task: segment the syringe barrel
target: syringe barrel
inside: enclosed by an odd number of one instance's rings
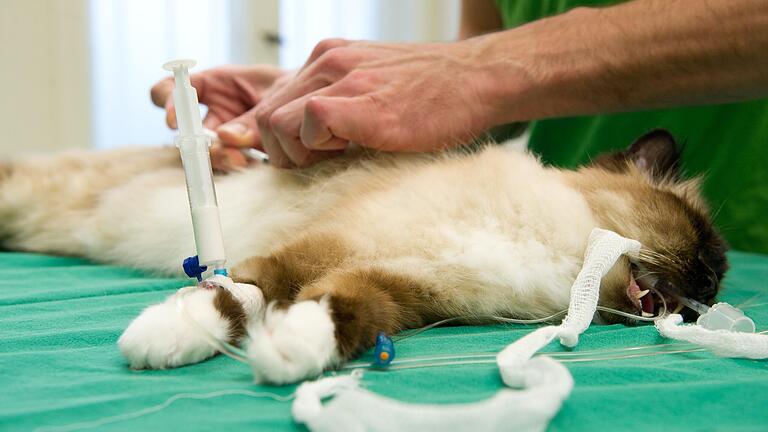
[[[178,136],[175,142],[180,151],[186,178],[187,189],[192,218],[195,242],[200,264],[215,268],[224,267],[226,261],[221,223],[220,221],[209,153],[210,138],[205,135],[194,135]]]

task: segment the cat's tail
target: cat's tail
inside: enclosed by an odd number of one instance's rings
[[[13,172],[13,163],[6,161],[0,161],[0,189],[2,189],[3,185],[7,179],[11,177]],[[5,249],[4,245],[4,241],[5,237],[9,234],[6,221],[7,216],[4,216],[2,210],[0,210],[0,251]]]
[[[0,182],[3,182],[5,179],[10,177],[13,171],[13,166],[11,162],[5,161],[0,161]]]
[[[124,184],[142,173],[163,168],[180,166],[177,150],[170,148],[148,149],[127,149],[99,152],[74,151],[55,155],[41,155],[28,157],[12,162],[0,162],[0,238],[8,249],[69,255],[87,255],[87,249],[81,232],[83,227],[95,232],[99,227],[88,226],[86,221],[98,207],[105,192]]]

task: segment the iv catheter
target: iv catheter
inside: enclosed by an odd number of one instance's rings
[[[505,324],[519,324],[526,325],[546,323],[566,314],[568,310],[564,309],[554,314],[544,317],[532,319],[519,319],[502,317],[490,315],[474,316],[461,316],[445,319],[411,331],[390,337],[383,332],[379,332],[374,349],[374,357],[370,363],[352,363],[341,368],[346,369],[362,367],[369,367],[380,370],[389,369],[392,362],[395,358],[394,342],[399,342],[422,333],[436,327],[453,322],[471,320],[482,320]],[[245,364],[251,364],[244,349],[217,338],[195,319],[184,306],[183,300],[185,295],[178,296],[176,305],[181,314],[197,327],[200,332],[217,351],[235,360]],[[663,302],[663,311],[656,317],[643,317],[634,315],[614,309],[598,305],[598,310],[644,322],[652,322],[666,315],[668,311],[666,302]],[[409,362],[407,359],[399,362]]]
[[[243,155],[248,158],[252,160],[260,162],[264,164],[269,164],[269,158],[268,154],[264,152],[254,148],[244,148],[240,150]],[[215,142],[219,141],[218,134],[214,131],[204,127],[203,132],[211,138],[211,140]]]
[[[167,62],[163,65],[164,69],[173,72],[175,80],[173,94],[179,133],[175,140],[175,144],[179,149],[184,169],[194,233],[197,255],[184,260],[183,267],[186,275],[202,280],[202,275],[210,266],[215,274],[227,276],[223,236],[213,179],[209,150],[211,139],[204,131],[200,114],[196,90],[191,86],[188,69],[196,64],[195,60],[180,59]]]

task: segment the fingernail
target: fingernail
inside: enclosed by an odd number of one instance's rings
[[[253,130],[249,129],[244,125],[239,123],[231,123],[223,125],[216,129],[216,131],[223,143],[231,146],[240,147],[251,147],[255,145],[255,134]]]
[[[231,134],[231,135],[240,136],[244,135],[247,131],[247,128],[243,125],[239,123],[231,123],[225,124],[220,126],[216,131],[219,132],[223,131],[223,132]]]

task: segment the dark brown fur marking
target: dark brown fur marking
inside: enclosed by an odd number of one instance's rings
[[[216,288],[217,291],[213,301],[214,306],[219,312],[222,317],[229,322],[229,338],[228,342],[232,343],[236,342],[245,335],[246,324],[247,318],[244,310],[240,302],[232,296],[230,292],[222,288]]]
[[[404,329],[423,326],[426,320],[433,316],[430,300],[426,290],[416,282],[408,278],[375,269],[350,269],[331,273],[301,291],[297,300],[320,299],[328,297],[336,330],[335,334],[341,359],[347,359],[374,345],[376,336],[380,330],[392,335]]]
[[[337,237],[329,235],[316,235],[306,237],[285,247],[268,257],[252,257],[237,265],[232,272],[232,279],[238,282],[253,284],[262,289],[266,303],[276,302],[278,306],[284,306],[292,302],[302,287],[313,282],[326,274],[329,270],[340,266],[349,254],[348,248]]]

